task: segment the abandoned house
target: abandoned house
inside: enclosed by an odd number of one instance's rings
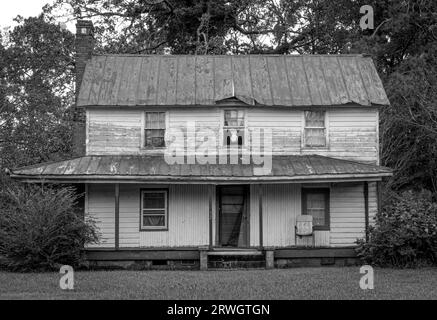
[[[344,263],[353,257],[357,239],[365,239],[367,230],[378,210],[380,181],[393,173],[379,164],[378,108],[390,104],[371,58],[363,55],[235,55],[213,56],[161,55],[93,55],[93,25],[88,21],[77,21],[77,96],[75,118],[75,158],[55,163],[47,163],[11,170],[11,177],[27,182],[44,182],[79,185],[85,192],[83,209],[86,215],[94,219],[101,235],[100,242],[85,247],[88,259],[94,264],[142,263],[146,266],[189,266],[203,269],[249,262],[268,267],[294,265],[298,262]]]

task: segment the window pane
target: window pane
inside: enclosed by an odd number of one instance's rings
[[[152,227],[165,226],[165,216],[161,216],[143,216],[143,226],[146,227]]]
[[[165,193],[144,193],[143,196],[143,208],[146,209],[161,209],[165,208]]]
[[[244,125],[244,111],[242,110],[226,110],[224,114],[224,125],[226,126],[239,127],[243,127]]]
[[[146,119],[145,128],[148,129],[165,129],[165,112],[146,112]]]
[[[165,141],[164,137],[165,135],[165,130],[159,129],[146,129],[145,132],[145,146],[148,147],[165,147]]]
[[[308,127],[325,127],[325,112],[323,111],[305,111],[305,126]]]
[[[305,145],[308,146],[326,146],[326,140],[325,129],[310,129],[306,128],[305,131]]]
[[[312,216],[313,216],[313,225],[316,226],[324,225],[326,224],[325,217],[326,205],[326,201],[325,194],[323,193],[307,193],[306,198],[307,215],[308,214]]]

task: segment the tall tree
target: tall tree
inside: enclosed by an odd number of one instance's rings
[[[18,25],[4,36],[0,50],[1,77],[0,96],[2,103],[0,110],[0,167],[14,167],[62,158],[69,154],[71,137],[68,111],[73,102],[73,75],[74,67],[73,58],[74,36],[69,32],[42,16],[26,19],[18,18]]]

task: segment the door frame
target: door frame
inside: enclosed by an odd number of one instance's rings
[[[215,243],[215,247],[222,248],[226,248],[221,245],[220,241],[221,233],[221,205],[220,207],[221,199],[221,192],[222,188],[226,187],[239,186],[244,188],[244,192],[245,210],[243,213],[243,220],[246,225],[246,246],[238,246],[232,248],[250,248],[250,185],[216,185],[216,212]],[[233,247],[225,247],[227,248],[231,248]]]

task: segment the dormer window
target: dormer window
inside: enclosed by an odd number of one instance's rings
[[[326,147],[326,136],[325,115],[325,111],[305,111],[304,114],[305,118],[304,139],[304,147]]]
[[[229,109],[224,111],[224,125],[223,129],[224,135],[224,146],[232,146],[239,147],[244,145],[245,125],[245,115],[244,110],[233,109]]]
[[[165,148],[165,140],[166,120],[165,122],[166,112],[145,112],[145,118],[144,141],[144,147],[152,149],[155,148]]]

